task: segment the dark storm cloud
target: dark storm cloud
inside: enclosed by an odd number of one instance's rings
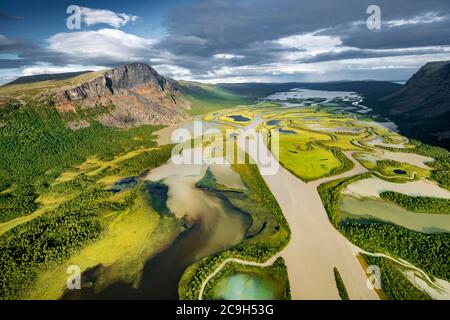
[[[167,36],[155,47],[161,49],[170,48],[170,52],[174,54],[200,54],[204,51],[207,46],[207,40],[195,36],[187,35],[175,35],[171,36]]]
[[[64,54],[44,48],[26,39],[10,38],[0,34],[0,54],[9,54],[16,55],[18,59],[0,59],[0,69],[5,68],[15,68],[32,65],[39,62],[48,62],[57,65],[62,65],[66,64],[66,60]]]
[[[293,77],[301,72],[297,65],[349,60],[395,57],[411,56],[410,61],[404,63],[404,75],[417,66],[410,62],[416,58],[433,55],[444,58],[448,51],[440,46],[450,45],[450,0],[344,0],[200,0],[174,7],[166,16],[163,25],[166,29],[163,37],[157,41],[135,36],[121,31],[107,29],[88,32],[63,32],[47,39],[48,46],[41,46],[27,40],[11,38],[0,35],[0,53],[15,54],[18,58],[2,57],[0,68],[18,68],[44,62],[57,66],[70,64],[83,65],[114,66],[132,61],[141,61],[157,66],[179,67],[188,70],[194,79],[207,79],[230,76],[260,76],[266,74],[270,76],[285,72],[285,77]],[[382,30],[370,30],[366,27],[367,7],[375,3],[381,7]],[[351,78],[357,72],[351,66],[339,71],[342,78]],[[374,71],[368,67],[364,76],[372,74],[387,76],[381,68]],[[291,37],[309,35],[299,40]],[[284,71],[278,71],[276,66],[282,66]],[[288,41],[279,41],[288,37]]]
[[[0,69],[20,68],[21,67],[31,65],[35,62],[29,59],[0,59]]]
[[[380,48],[380,49],[413,47],[429,46],[450,45],[450,19],[445,21],[427,24],[417,25],[413,24],[389,28],[383,28],[377,32],[371,33],[369,40],[365,29],[364,30],[354,34],[348,34],[343,37],[344,44],[361,48]]]
[[[434,54],[442,54],[446,53],[445,49],[437,47],[435,48],[428,48],[406,49],[398,49],[394,51],[390,50],[382,50],[360,49],[351,49],[341,52],[331,52],[322,54],[318,54],[317,56],[302,59],[302,63],[312,63],[319,62],[340,60],[349,59],[359,59],[378,58],[382,58],[396,56],[396,57],[409,56],[425,55]]]
[[[287,0],[283,1],[271,0],[250,0],[244,1],[214,0],[196,1],[192,4],[177,7],[168,16],[165,25],[171,35],[184,36],[194,36],[206,41],[207,45],[203,51],[203,56],[222,50],[234,50],[253,42],[271,40],[291,35],[312,32],[323,29],[329,29],[338,28],[339,34],[345,40],[344,44],[356,44],[361,47],[374,47],[378,45],[382,46],[384,35],[368,30],[364,24],[357,31],[348,35],[345,29],[338,27],[347,25],[354,21],[366,21],[368,15],[365,11],[369,5],[373,4],[374,0],[348,0],[344,1],[326,0]],[[450,0],[433,0],[427,1],[417,0],[375,1],[381,7],[382,19],[387,21],[418,16],[430,12],[446,15],[450,14]],[[402,47],[409,46],[407,41],[414,41],[414,45],[427,45],[448,42],[449,34],[445,31],[446,23],[439,26],[430,24],[405,28],[396,28],[384,33],[389,36],[385,41],[390,43],[383,47]],[[432,39],[422,36],[428,34]],[[415,38],[418,31],[420,37]]]
[[[450,0],[383,0],[379,1],[367,0],[348,0],[344,1],[326,0],[248,0],[240,1],[218,0],[202,0],[174,8],[168,15],[164,23],[169,36],[157,46],[178,56],[172,62],[189,69],[199,77],[208,77],[211,70],[227,67],[252,66],[277,63],[285,63],[290,52],[298,55],[298,59],[293,59],[290,63],[309,63],[350,59],[382,58],[446,53],[443,48],[419,48],[424,47],[450,45]],[[328,52],[298,54],[304,50],[300,47],[287,48],[276,41],[287,36],[310,34],[337,37],[341,42],[338,46],[330,46]],[[371,4],[376,4],[381,7],[382,30],[369,30],[365,24],[369,15],[366,11]],[[241,58],[219,59],[212,58],[218,54],[225,54],[239,56]],[[245,70],[246,74],[251,75],[251,71]]]

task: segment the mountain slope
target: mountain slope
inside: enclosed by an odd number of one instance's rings
[[[86,118],[90,118],[106,126],[122,128],[135,127],[146,124],[153,125],[167,125],[179,122],[191,116],[219,109],[248,103],[249,100],[216,86],[186,81],[178,81],[161,76],[158,72],[146,64],[138,63],[133,63],[107,70],[70,75],[68,74],[38,75],[30,77],[22,77],[8,84],[0,86],[0,110],[14,110],[32,100],[42,104],[48,102],[54,106],[71,129],[78,129],[90,125]]]
[[[450,114],[450,61],[445,61],[441,62],[434,62],[428,63],[412,76],[406,84],[398,91],[381,99],[381,104],[376,110],[381,111],[396,122],[402,132],[407,135],[416,138],[425,142],[436,144],[448,148],[450,147],[450,128],[449,124]]]
[[[250,99],[244,95],[238,93],[234,93],[230,90],[219,86],[189,81],[174,81],[175,84],[190,105],[189,114],[194,115],[199,115],[221,109],[252,103],[254,99]]]
[[[100,106],[107,107],[108,111],[100,114],[97,119],[102,125],[118,127],[129,127],[147,124],[155,125],[176,123],[186,117],[177,89],[165,78],[148,65],[139,63],[133,63],[106,71],[97,77],[88,81],[72,87],[55,89],[52,93],[55,106],[59,112],[75,112],[79,110],[94,109]]]
[[[416,120],[431,118],[445,114],[450,112],[450,61],[445,62],[436,62],[428,63],[412,76],[402,89],[384,99],[393,104],[389,112],[393,115],[403,115],[412,119],[418,119]]]
[[[24,76],[20,77],[15,80],[8,83],[5,85],[10,85],[23,84],[43,81],[54,80],[63,80],[75,77],[84,74],[92,72],[93,71],[79,71],[77,72],[58,73],[56,74],[41,74],[28,76]]]
[[[158,74],[155,70],[146,64],[138,63],[133,63],[107,70],[85,73],[68,78],[64,75],[53,75],[50,80],[38,81],[49,77],[39,75],[32,78],[25,79],[27,83],[23,83],[23,79],[0,87],[0,109],[16,109],[32,102],[43,105],[49,103],[54,106],[64,120],[68,121],[68,128],[77,129],[90,125],[86,118],[94,120],[105,126],[121,128],[136,127],[142,125],[167,125],[179,122],[188,117],[185,109],[188,105],[171,81]]]

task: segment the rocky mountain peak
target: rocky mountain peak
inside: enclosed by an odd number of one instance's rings
[[[172,82],[161,75],[154,69],[148,65],[141,63],[132,63],[107,70],[91,80],[72,86],[57,89],[53,92],[55,105],[59,112],[76,112],[84,109],[103,108],[101,115],[97,118],[102,124],[119,127],[126,127],[147,124],[171,124],[179,121],[185,117],[182,103],[178,103],[180,96]]]
[[[153,68],[146,64],[140,63],[132,63],[122,66],[106,71],[104,74],[106,85],[112,92],[116,89],[128,89],[146,85],[154,86],[162,91],[167,90],[173,90],[174,88],[167,79],[157,73]]]

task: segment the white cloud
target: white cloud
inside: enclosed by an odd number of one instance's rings
[[[412,55],[392,57],[350,59],[339,60],[311,63],[303,63],[288,61],[257,65],[235,66],[225,66],[212,70],[205,75],[199,77],[194,76],[193,80],[210,83],[231,82],[255,82],[266,81],[268,82],[276,80],[286,81],[290,80],[310,82],[323,81],[352,80],[379,79],[377,80],[400,80],[409,78],[416,70],[429,61],[433,61],[450,60],[450,52],[436,54]],[[392,70],[395,70],[394,76],[399,78],[393,78]]]
[[[342,42],[339,36],[316,35],[315,33],[307,33],[307,34],[287,36],[271,42],[286,49],[293,49],[283,53],[281,58],[284,60],[288,60],[293,61],[316,56],[320,54],[329,53],[337,53],[350,49],[347,47],[343,47]]]
[[[2,85],[11,81],[12,81],[18,77],[17,75],[19,74],[18,70],[15,68],[8,68],[6,69],[0,69],[0,85]]]
[[[308,33],[306,34],[298,35],[294,35],[286,37],[281,38],[275,41],[277,43],[284,47],[289,48],[295,48],[301,50],[324,51],[324,50],[328,51],[331,49],[342,45],[342,41],[338,36],[334,36],[316,35],[313,33]]]
[[[103,69],[106,69],[106,67],[96,66],[73,65],[60,66],[56,66],[45,64],[36,66],[23,68],[20,74],[22,76],[27,76],[41,74],[45,74],[64,73],[69,72],[84,71],[88,70],[95,71]]]
[[[155,65],[153,66],[155,70],[156,70],[161,74],[168,77],[180,79],[189,80],[191,77],[191,72],[189,69],[181,67],[174,65],[163,64],[159,65]]]
[[[124,26],[130,22],[136,22],[139,18],[138,16],[121,13],[116,13],[112,11],[104,9],[95,9],[84,7],[80,7],[81,14],[82,20],[87,26],[91,26],[97,24],[107,24],[113,27],[118,28]]]
[[[66,54],[73,60],[104,59],[109,62],[136,61],[141,61],[144,57],[148,57],[152,46],[156,42],[153,40],[126,33],[120,30],[112,29],[102,29],[95,31],[86,31],[63,33],[56,34],[48,39],[49,49]]]
[[[434,12],[429,12],[425,14],[417,16],[407,19],[398,19],[387,21],[384,23],[389,27],[396,27],[405,25],[426,24],[438,22],[447,20],[450,17],[447,15],[442,16]]]
[[[213,55],[214,58],[219,59],[229,60],[232,59],[242,59],[246,56],[241,55],[231,54],[223,53],[219,53],[221,54],[217,54]]]

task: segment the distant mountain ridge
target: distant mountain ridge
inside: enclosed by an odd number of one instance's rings
[[[4,84],[5,86],[10,85],[20,84],[24,84],[42,81],[57,80],[62,80],[67,79],[78,76],[84,74],[92,72],[93,71],[88,70],[87,71],[69,72],[65,73],[47,74],[40,74],[36,75],[24,76],[18,78],[8,83]]]
[[[261,83],[219,84],[220,87],[231,92],[242,95],[246,95],[253,98],[260,98],[279,92],[288,91],[295,88],[301,88],[313,90],[338,91],[343,91],[356,92],[362,94],[366,97],[379,97],[391,94],[400,89],[403,85],[387,81],[364,80],[362,81],[338,81],[314,83],[293,82],[283,83]]]

